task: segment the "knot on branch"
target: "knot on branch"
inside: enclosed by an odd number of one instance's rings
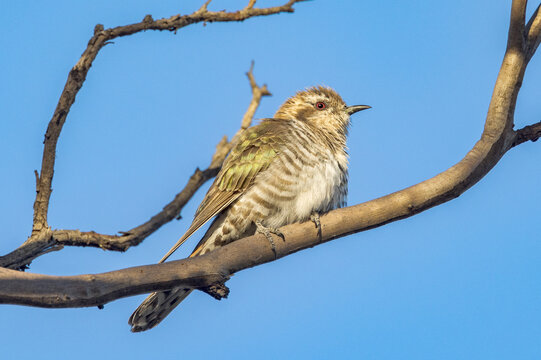
[[[214,284],[207,287],[200,288],[200,290],[206,293],[212,297],[217,300],[221,300],[223,298],[227,298],[230,292],[229,288],[223,283],[216,283],[218,284]]]
[[[104,30],[104,25],[102,24],[97,24],[94,28],[94,35],[96,35]]]
[[[143,19],[143,23],[148,24],[152,23],[154,21],[153,17],[149,14],[147,14]]]

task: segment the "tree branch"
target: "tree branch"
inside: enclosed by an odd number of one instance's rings
[[[513,147],[528,141],[536,142],[541,136],[541,122],[537,123],[532,125],[530,125],[516,131],[514,140],[511,144],[511,147]]]
[[[512,3],[511,10],[510,23],[508,35],[508,41],[507,52],[514,48],[520,52],[522,52],[524,48],[525,38],[524,40],[525,34],[524,30],[525,20],[525,13],[527,4],[527,0],[513,0]]]
[[[83,246],[98,247],[106,250],[125,251],[130,247],[138,244],[163,225],[178,216],[182,208],[202,185],[217,174],[232,144],[250,124],[263,96],[271,95],[266,86],[259,87],[256,83],[253,74],[253,62],[247,74],[252,91],[252,99],[243,119],[239,130],[230,143],[225,136],[217,146],[209,167],[202,171],[197,169],[181,192],[157,214],[145,223],[118,235],[110,235],[93,232],[81,232],[77,230],[50,230],[47,221],[47,215],[53,177],[57,143],[68,113],[99,50],[111,40],[117,37],[130,35],[145,30],[164,30],[175,31],[187,25],[199,22],[228,21],[241,21],[251,17],[293,11],[292,5],[303,0],[290,0],[285,5],[261,9],[253,9],[255,2],[251,1],[244,9],[233,13],[207,11],[208,1],[198,10],[192,14],[183,16],[177,15],[167,19],[153,20],[149,14],[140,23],[104,30],[102,25],[97,25],[85,51],[77,63],[70,72],[67,81],[45,135],[41,175],[35,170],[36,182],[36,198],[34,204],[33,228],[31,236],[16,250],[0,258],[0,267],[15,269],[26,269],[33,259],[49,252],[59,250],[66,246]]]
[[[527,45],[527,50],[526,48],[528,62],[534,54],[541,41],[541,14],[540,7],[541,9],[541,4],[539,4],[528,23],[526,27]]]
[[[276,253],[272,250],[266,238],[260,234],[238,240],[205,255],[167,263],[126,269],[102,274],[65,277],[58,277],[23,273],[0,269],[0,303],[20,304],[47,307],[72,307],[97,305],[122,297],[179,286],[204,289],[213,284],[221,284],[238,271],[272,261],[303,249],[350,234],[381,226],[390,222],[406,218],[458,197],[488,173],[519,138],[529,140],[539,139],[540,123],[516,131],[512,130],[515,105],[528,61],[524,48],[520,49],[515,44],[507,48],[491,99],[484,129],[480,139],[461,161],[445,171],[428,180],[389,195],[358,205],[332,211],[321,217],[321,237],[312,222],[288,225],[280,229],[286,241],[276,241]],[[509,35],[514,37],[517,31],[524,32],[516,26],[521,23],[517,8],[522,3],[514,0]],[[509,39],[509,45],[518,40]]]
[[[60,98],[45,135],[42,164],[34,207],[32,236],[48,227],[47,218],[49,201],[52,190],[51,185],[54,172],[56,145],[67,116],[78,92],[82,86],[89,70],[100,49],[115,38],[131,35],[145,30],[176,31],[191,24],[203,22],[219,22],[242,21],[251,17],[269,15],[285,12],[294,12],[293,5],[302,0],[289,0],[285,5],[266,8],[253,8],[253,2],[249,3],[244,9],[234,12],[227,12],[223,11],[215,12],[207,10],[208,1],[197,11],[189,15],[176,15],[166,19],[153,20],[149,14],[141,22],[129,25],[112,28],[104,30],[103,25],[96,25],[94,32],[94,36],[90,39],[86,48],[78,62],[71,70]]]
[[[36,258],[49,252],[60,250],[65,246],[80,246],[100,248],[104,250],[125,251],[130,247],[140,244],[143,240],[165,224],[178,217],[181,210],[203,184],[208,180],[216,176],[221,167],[224,160],[230,150],[232,145],[244,130],[250,126],[262,97],[271,95],[266,85],[259,87],[255,81],[252,62],[251,68],[247,74],[252,92],[252,97],[248,109],[243,117],[240,128],[230,143],[225,135],[217,146],[209,167],[203,171],[196,169],[183,190],[157,214],[145,223],[127,231],[120,232],[123,235],[114,235],[100,234],[93,231],[87,232],[82,232],[78,230],[53,230],[49,228],[43,229],[34,235],[16,250],[4,256],[0,256],[0,267],[15,269],[25,269]]]

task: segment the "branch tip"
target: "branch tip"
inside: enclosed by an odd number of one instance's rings
[[[197,12],[198,13],[202,13],[207,12],[208,6],[211,2],[213,0],[207,0],[199,9]]]
[[[97,24],[94,28],[94,35],[96,35],[103,31],[104,29],[104,25],[102,24]]]

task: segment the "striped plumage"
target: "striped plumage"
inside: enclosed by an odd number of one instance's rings
[[[278,228],[287,224],[308,220],[313,213],[322,213],[345,205],[347,193],[347,164],[346,140],[350,114],[370,107],[362,105],[347,107],[341,97],[331,88],[315,87],[298,93],[283,104],[272,119],[264,119],[260,124],[246,130],[235,145],[197,211],[190,228],[160,262],[162,262],[198,229],[211,219],[215,219],[190,256],[202,255],[230,242],[255,233],[257,221],[269,228]],[[193,289],[175,288],[168,291],[151,294],[138,308],[130,318],[129,322],[133,331],[142,331],[152,328],[167,316]]]

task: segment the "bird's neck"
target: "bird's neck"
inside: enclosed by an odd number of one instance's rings
[[[347,129],[323,128],[309,122],[299,121],[297,122],[307,129],[306,130],[314,135],[314,141],[316,141],[322,145],[327,148],[336,156],[346,155],[346,151]]]

